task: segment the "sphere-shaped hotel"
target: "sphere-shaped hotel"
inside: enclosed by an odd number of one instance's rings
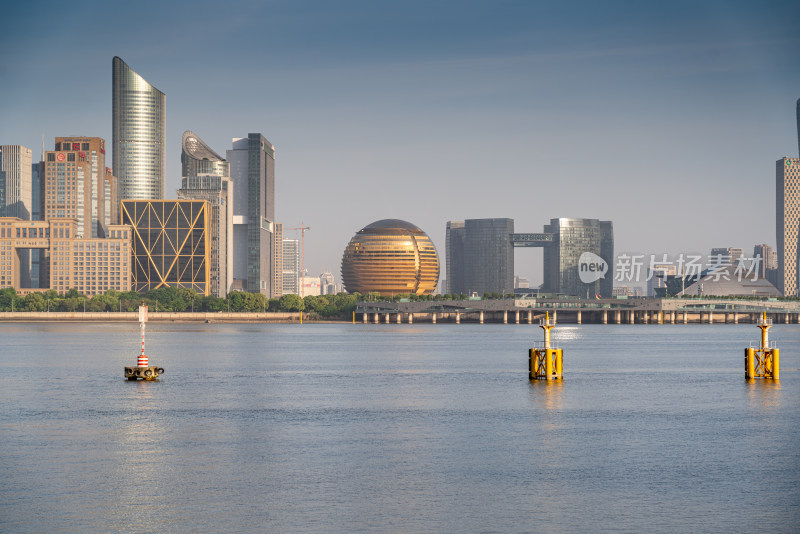
[[[387,219],[374,222],[360,230],[350,241],[343,254],[341,269],[342,280],[347,291],[363,293],[376,292],[386,296],[404,294],[414,294],[419,295],[432,294],[436,288],[439,276],[439,263],[437,251],[430,238],[419,228],[408,222],[395,219]]]

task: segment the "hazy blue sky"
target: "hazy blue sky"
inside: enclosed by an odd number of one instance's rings
[[[798,155],[794,105],[800,94],[800,5],[797,1],[549,2],[288,1],[232,2],[17,2],[4,6],[0,45],[0,144],[24,144],[39,154],[42,132],[49,150],[56,135],[100,136],[111,142],[111,61],[116,54],[167,96],[167,195],[174,198],[180,179],[181,132],[191,128],[222,156],[233,138],[260,131],[276,146],[276,218],[290,228],[306,223],[306,265],[312,275],[330,269],[338,278],[341,253],[354,232],[378,218],[401,218],[417,224],[431,236],[439,251],[444,276],[445,221],[489,217],[513,217],[517,231],[539,231],[551,217],[581,217],[613,220],[617,253],[706,253],[715,246],[739,246],[750,252],[754,243],[775,243],[775,159]],[[540,252],[518,251],[516,272],[541,282]]]

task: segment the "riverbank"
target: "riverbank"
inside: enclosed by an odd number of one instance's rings
[[[299,323],[303,321],[309,321],[308,315],[297,312],[282,313],[278,312],[255,313],[247,312],[156,312],[150,311],[148,315],[148,322],[192,322],[215,323]],[[0,322],[119,322],[138,322],[138,312],[77,312],[0,312]],[[309,322],[320,322],[313,320]]]

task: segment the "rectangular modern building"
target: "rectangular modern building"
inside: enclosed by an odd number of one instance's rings
[[[25,220],[30,220],[33,209],[32,202],[32,150],[20,145],[1,145],[0,150],[0,217],[15,217]]]
[[[77,238],[77,221],[73,218],[52,218],[47,221],[23,221],[17,218],[0,218],[0,288],[13,287],[21,294],[52,289],[62,294],[73,288],[88,296],[104,293],[109,290],[131,291],[131,227],[122,225],[109,226],[109,238]],[[36,288],[26,287],[22,282],[20,270],[23,251],[38,250],[46,263],[47,282]]]
[[[800,158],[782,158],[776,162],[776,233],[778,264],[777,289],[785,296],[798,296],[798,241],[800,222]]]
[[[300,245],[299,240],[283,238],[282,247],[283,264],[282,268],[283,282],[282,294],[291,294],[300,295]]]
[[[549,225],[545,225],[544,232],[554,235],[552,244],[544,247],[543,253],[544,275],[543,291],[550,293],[561,294],[586,298],[592,298],[598,295],[605,298],[611,298],[613,290],[614,243],[612,222],[593,219],[559,218],[551,220]],[[607,271],[603,277],[599,277],[589,283],[582,281],[580,271],[581,256],[585,253],[591,253],[591,257],[598,256],[606,265]]]
[[[206,296],[210,295],[210,202],[203,200],[171,200],[149,201],[124,200],[121,204],[122,222],[132,227],[132,262],[131,273],[133,290],[143,293],[163,287],[184,287]]]
[[[464,221],[448,221],[446,227],[446,255],[445,290],[446,294],[460,294],[464,286]]]
[[[448,293],[457,293],[472,294],[497,293],[502,294],[513,293],[514,285],[514,253],[510,235],[514,233],[514,220],[506,218],[494,219],[468,219],[464,221],[449,221],[447,225],[446,277]]]
[[[227,159],[230,163],[230,175],[234,185],[234,238],[233,253],[234,285],[250,292],[272,296],[279,293],[278,288],[273,287],[274,278],[271,270],[275,263],[274,238],[275,184],[275,147],[260,133],[250,133],[247,138],[234,138],[232,150],[227,151]]]
[[[55,150],[45,152],[45,173],[44,218],[59,217],[76,217],[78,237],[104,237],[109,224],[115,224],[119,221],[116,206],[113,200],[117,193],[116,179],[105,164],[105,140],[97,137],[55,137]]]
[[[209,202],[211,210],[209,230],[210,248],[209,255],[210,261],[209,266],[210,294],[224,299],[233,286],[233,217],[231,199],[233,195],[233,188],[230,180],[227,176],[200,175],[182,178],[182,188],[177,191],[178,199],[185,200],[204,200]]]

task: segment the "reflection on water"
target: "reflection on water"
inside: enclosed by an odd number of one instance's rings
[[[135,361],[139,340],[136,325],[0,325],[4,348],[0,354],[0,471],[0,532],[510,532],[529,531],[590,532],[791,531],[800,521],[800,468],[796,447],[800,439],[800,327],[777,325],[774,332],[784,363],[781,382],[743,380],[742,349],[753,336],[751,325],[573,325],[556,328],[553,338],[564,350],[564,381],[528,381],[528,347],[542,336],[536,325],[153,325],[148,328],[148,355],[168,372],[157,382],[126,381],[121,370]]]
[[[537,407],[540,407],[549,412],[562,410],[563,404],[562,400],[564,387],[564,380],[530,380],[530,396],[532,404]]]
[[[753,409],[778,409],[782,407],[781,385],[780,380],[764,379],[751,379],[746,381],[748,404]]]

